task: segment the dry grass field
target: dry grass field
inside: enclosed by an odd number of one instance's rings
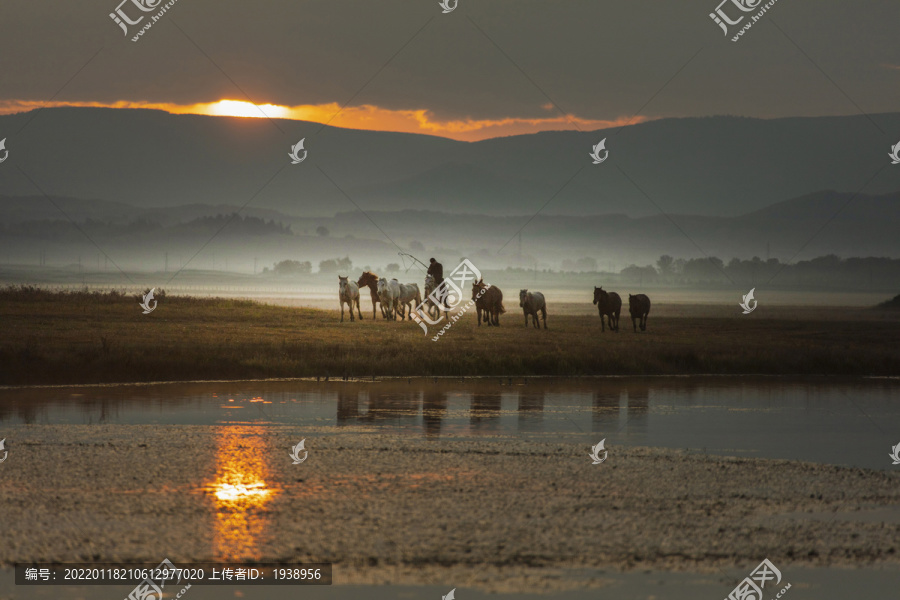
[[[646,332],[634,332],[626,309],[619,332],[601,332],[599,317],[573,314],[581,310],[551,306],[547,330],[526,329],[516,298],[507,299],[500,328],[477,327],[474,309],[465,315],[436,343],[413,323],[372,320],[371,304],[363,298],[363,320],[341,322],[336,310],[299,309],[244,300],[169,296],[161,299],[156,311],[144,316],[134,297],[112,293],[61,293],[19,287],[0,290],[0,317],[4,334],[0,340],[0,384],[51,384],[302,377],[453,376],[738,374],[900,375],[900,312],[838,307],[764,307],[745,317],[735,305],[667,305],[662,298],[653,304]]]

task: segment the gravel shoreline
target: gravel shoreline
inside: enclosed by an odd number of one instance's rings
[[[900,474],[781,460],[715,457],[654,448],[611,447],[608,461],[593,466],[582,444],[529,442],[501,436],[468,441],[388,435],[350,428],[297,431],[294,427],[90,425],[22,425],[5,430],[10,458],[0,466],[0,501],[3,507],[4,544],[0,545],[0,566],[20,562],[152,562],[167,557],[174,562],[253,559],[292,562],[334,562],[336,583],[391,583],[424,584],[451,579],[460,583],[516,581],[515,589],[562,588],[571,569],[656,570],[707,573],[742,565],[755,566],[765,556],[779,566],[897,567],[900,535]],[[249,501],[220,494],[222,481],[262,484],[265,494]],[[309,459],[293,466],[288,449],[305,436]]]

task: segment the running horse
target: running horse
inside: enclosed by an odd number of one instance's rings
[[[356,283],[361,291],[365,287],[369,287],[373,308],[373,319],[376,319],[376,304],[380,304],[380,298],[378,292],[378,283],[379,277],[371,271],[364,271]],[[382,304],[381,309],[383,318],[386,318],[385,309]]]
[[[534,327],[540,329],[540,324],[538,321],[538,312],[540,311],[543,319],[544,329],[547,329],[546,320],[547,312],[545,298],[541,292],[530,292],[526,289],[520,289],[520,306],[523,310],[525,318],[525,326],[528,327],[528,316],[532,315],[532,323]]]
[[[651,305],[649,297],[643,294],[633,295],[629,294],[629,307],[634,329],[636,333],[639,325],[641,331],[646,331],[647,319]]]
[[[437,286],[435,279],[433,275],[426,275],[424,286],[424,294],[427,314],[434,320],[440,318],[441,308],[444,304],[443,298],[440,297],[445,290],[440,290],[436,296],[432,299],[432,293],[436,290]],[[449,314],[446,310],[445,315],[449,322]]]
[[[602,329],[605,332],[604,316],[606,316],[610,330],[618,333],[619,327],[619,321],[622,305],[621,297],[616,292],[608,292],[600,288],[595,287],[593,303],[598,306]]]
[[[501,290],[495,286],[485,284],[481,278],[478,282],[473,283],[472,294],[472,298],[475,302],[479,328],[481,325],[482,315],[485,315],[484,319],[488,326],[499,326],[499,315],[506,312],[503,303],[503,295]]]
[[[349,313],[350,321],[353,322],[354,318],[353,310],[355,306],[361,321],[363,318],[360,310],[359,301],[359,289],[357,284],[348,280],[348,276],[339,276],[339,299],[341,307],[341,323],[344,319],[344,304],[349,305]]]

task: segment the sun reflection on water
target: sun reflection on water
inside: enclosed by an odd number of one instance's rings
[[[262,427],[223,427],[217,432],[216,465],[216,478],[204,488],[210,493],[215,505],[214,534],[214,554],[217,560],[227,561],[240,560],[255,560],[261,557],[260,547],[265,541],[267,533],[268,510],[266,506],[277,494],[279,490],[271,484],[272,476],[266,457],[269,450],[265,447]]]

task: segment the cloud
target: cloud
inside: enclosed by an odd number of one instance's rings
[[[647,121],[645,117],[621,117],[609,120],[588,119],[571,115],[559,115],[533,118],[509,117],[498,119],[470,119],[438,120],[429,109],[396,110],[370,105],[364,105],[342,108],[336,103],[312,105],[282,106],[270,104],[255,105],[249,102],[228,99],[214,102],[185,105],[166,103],[119,101],[110,103],[98,102],[44,102],[20,100],[0,101],[0,114],[24,112],[44,107],[97,107],[123,109],[154,109],[176,114],[190,114],[255,118],[278,118],[308,121],[352,129],[427,134],[463,141],[477,141],[490,138],[556,130],[579,130],[586,131],[623,126]],[[546,110],[552,107],[542,106]]]

